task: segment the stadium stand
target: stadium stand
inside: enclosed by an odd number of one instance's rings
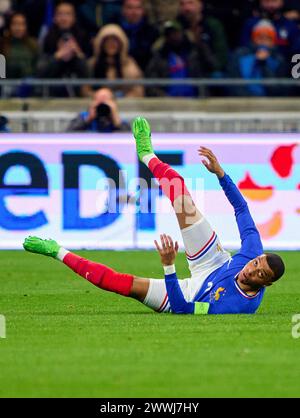
[[[111,88],[117,96],[122,116],[126,119],[141,109],[145,111],[158,130],[217,131],[259,130],[288,132],[298,130],[298,124],[295,118],[299,110],[292,98],[299,96],[299,85],[296,60],[291,63],[292,55],[300,50],[299,8],[297,3],[291,0],[257,1],[249,0],[242,2],[231,0],[223,3],[213,0],[123,0],[60,1],[56,0],[8,0],[0,4],[0,52],[7,59],[7,79],[0,81],[1,108],[4,116],[8,117],[12,131],[46,131],[63,132],[77,113],[86,108],[95,91],[102,87]],[[274,112],[274,103],[280,103],[275,123],[269,123],[268,112]],[[264,104],[259,115],[258,104],[252,108],[250,96],[258,97]],[[110,37],[115,53],[108,58],[104,47]],[[286,109],[286,100],[273,100],[280,97],[289,97],[290,108]],[[222,97],[226,98],[224,109],[219,109],[218,104]],[[171,115],[163,126],[163,118],[168,110]],[[257,29],[265,33],[257,43]],[[272,96],[271,108],[267,103],[267,96]],[[230,96],[238,96],[245,99],[235,100]],[[294,65],[294,70],[294,80],[290,73]],[[72,99],[74,106],[70,106],[68,98]],[[157,102],[152,96],[161,96]],[[288,116],[285,112],[289,110],[294,111]],[[32,103],[39,103],[36,110]],[[207,105],[211,110],[206,115]]]

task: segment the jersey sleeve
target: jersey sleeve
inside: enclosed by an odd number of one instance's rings
[[[195,302],[188,302],[186,301],[178,282],[178,278],[177,277],[176,272],[169,274],[165,274],[165,280],[169,301],[171,308],[172,312],[176,314],[195,314],[200,315],[207,314],[209,309],[209,303]]]
[[[226,173],[225,176],[219,180],[221,186],[227,198],[233,207],[235,212],[235,215],[240,235],[241,243],[241,248],[240,253],[252,257],[256,257],[263,253],[263,248],[260,236],[250,213],[247,203],[237,187],[233,182],[229,176]]]

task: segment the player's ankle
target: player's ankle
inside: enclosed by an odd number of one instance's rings
[[[58,260],[62,262],[63,262],[63,261],[65,257],[69,252],[69,251],[64,248],[60,246],[58,251],[55,257]]]
[[[142,159],[143,163],[147,166],[149,166],[150,161],[154,158],[156,158],[158,157],[154,154],[156,153],[150,153],[142,157]]]

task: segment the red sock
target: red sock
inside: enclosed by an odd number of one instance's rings
[[[173,205],[175,199],[180,196],[185,195],[191,196],[186,186],[183,178],[173,169],[167,164],[160,161],[157,157],[153,157],[150,161],[148,166],[150,170],[153,174],[156,179],[158,179],[160,185],[165,195],[170,199]]]
[[[131,275],[119,273],[111,269],[104,265],[98,263],[92,262],[83,258],[72,253],[68,253],[63,259],[63,263],[69,267],[75,272],[99,288],[125,296],[129,296],[132,286],[134,277]]]

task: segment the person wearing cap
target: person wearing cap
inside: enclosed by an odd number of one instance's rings
[[[252,33],[253,29],[261,19],[268,19],[273,25],[276,31],[277,36],[276,40],[276,44],[280,53],[290,62],[293,55],[300,52],[300,30],[295,22],[286,18],[283,13],[285,4],[284,0],[260,0],[259,5],[260,6],[259,10],[254,17],[247,19],[242,28],[241,42],[241,46],[248,47],[252,40]]]
[[[287,76],[287,68],[284,57],[278,51],[276,44],[277,35],[276,30],[270,21],[266,20],[260,20],[254,27],[252,31],[251,38],[252,42],[250,48],[240,48],[234,53],[228,67],[228,74],[230,78],[234,78],[255,79],[260,80],[270,78],[278,78]],[[281,96],[287,93],[284,87],[276,85],[264,86],[259,84],[244,86],[236,86],[231,89],[230,93],[237,96]]]
[[[198,97],[198,88],[184,84],[184,79],[193,78],[206,77],[210,75],[214,68],[215,63],[214,58],[204,43],[200,49],[187,37],[181,25],[178,21],[168,21],[164,24],[162,37],[158,40],[155,46],[153,56],[146,70],[146,77],[151,78],[183,79],[182,85],[162,87],[153,87],[148,89],[148,95],[153,96],[193,97]]]

